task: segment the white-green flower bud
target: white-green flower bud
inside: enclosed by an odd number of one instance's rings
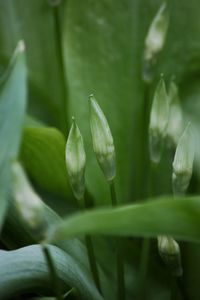
[[[178,243],[171,237],[163,236],[159,236],[158,239],[158,247],[159,253],[164,262],[174,276],[181,276],[183,272],[182,270],[181,257],[180,249]]]
[[[105,116],[98,104],[94,98],[92,94],[89,99],[90,107],[90,125],[92,137],[93,144],[93,148],[97,158],[99,164],[104,174],[108,181],[110,181],[115,178],[116,172],[115,149],[112,134]]]
[[[157,86],[154,96],[151,111],[150,117],[149,132],[149,143],[150,157],[151,161],[155,163],[159,163],[161,157],[163,142],[166,135],[167,126],[168,122],[169,115],[169,111],[168,96],[166,90],[165,84],[163,78],[161,78]]]
[[[66,165],[70,183],[74,194],[77,200],[81,200],[83,198],[85,190],[85,179],[84,177],[85,173],[86,157],[83,140],[82,136],[74,118],[72,118],[73,122],[71,127],[66,145]]]
[[[194,144],[193,138],[191,130],[191,124],[189,123],[185,129],[182,135],[179,140],[176,150],[174,159],[173,164],[173,171],[172,180],[173,190],[174,194],[184,194],[188,187],[192,174],[193,170],[194,154],[195,153]]]
[[[178,93],[178,89],[176,85],[173,81],[171,81],[169,89],[169,104],[170,108],[169,113],[169,118],[167,130],[167,135],[168,143],[170,144],[177,145],[178,140],[180,137],[183,130],[183,116]]]
[[[143,79],[147,82],[151,82],[153,77],[153,68],[157,61],[157,58],[159,54],[163,48],[166,38],[167,31],[169,23],[169,15],[166,3],[163,3],[163,4],[158,11],[152,22],[150,26],[145,40],[145,44],[143,62]]]
[[[44,206],[42,201],[33,189],[23,169],[19,163],[18,162],[14,162],[12,166],[13,188],[13,196],[16,206],[17,209],[23,221],[32,229],[36,231],[38,231],[44,229],[45,224],[44,215]]]
[[[163,48],[165,41],[168,27],[169,23],[169,15],[166,3],[163,3],[153,20],[150,26],[145,40],[145,44],[144,59],[148,61],[150,61],[154,59]]]

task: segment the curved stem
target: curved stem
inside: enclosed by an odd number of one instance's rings
[[[54,262],[47,244],[41,244],[41,246],[44,256],[45,257],[48,268],[49,269],[50,279],[52,283],[53,289],[56,295],[56,299],[59,300],[63,300],[64,298],[63,299],[62,295],[58,278],[56,270],[54,263]]]

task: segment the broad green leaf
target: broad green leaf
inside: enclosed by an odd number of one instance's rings
[[[142,66],[142,56],[144,49],[144,41],[151,23],[155,15],[163,1],[145,0],[129,0],[125,2],[119,0],[111,1],[98,1],[87,0],[83,1],[63,1],[66,5],[63,15],[63,42],[64,56],[69,94],[69,118],[74,114],[78,122],[85,138],[89,160],[87,171],[87,176],[90,189],[95,196],[98,203],[108,203],[107,189],[104,179],[97,165],[92,150],[88,121],[88,108],[86,101],[90,93],[94,93],[110,124],[116,147],[118,178],[118,194],[121,201],[125,199],[133,201],[138,198],[144,187],[144,173],[148,173],[148,165],[142,163],[148,158],[147,133],[144,128],[148,111],[145,116],[146,107],[151,100],[152,92],[161,72],[165,75],[167,81],[174,73],[177,78],[177,82],[181,84],[181,89],[191,84],[186,81],[188,70],[199,75],[200,25],[198,14],[200,6],[198,0],[167,1],[170,15],[169,28],[167,35],[166,44],[157,62],[157,68],[155,74],[155,81],[147,90],[146,97],[144,93],[144,85],[141,78]]]
[[[15,249],[26,246],[36,243],[44,238],[43,233],[38,233],[37,236],[27,228],[26,224],[24,224],[15,206],[14,202],[12,202],[6,219],[2,234],[1,239],[4,245],[10,249]],[[64,251],[74,259],[82,272],[84,273],[86,280],[90,281],[91,275],[89,267],[87,252],[84,242],[80,239],[75,239],[68,241],[59,241],[54,244]],[[114,280],[112,284],[108,278],[113,278],[114,274],[113,275],[112,269],[108,268],[104,254],[102,257],[102,249],[101,244],[97,243],[95,249],[99,251],[100,260],[98,260],[100,268],[100,272],[103,292],[107,299],[111,299],[113,292],[115,282]],[[44,213],[45,221],[48,227],[58,224],[62,219],[49,207],[46,204],[44,207]],[[109,259],[113,266],[114,267],[115,260],[113,260],[113,255],[112,248],[108,244],[104,245],[106,253],[109,253]],[[104,267],[109,270],[105,271]]]
[[[18,295],[25,293],[32,292],[45,295],[53,295],[53,291],[51,289],[51,285],[49,281],[49,275],[46,263],[42,252],[40,246],[36,245],[33,245],[13,251],[0,251],[0,263],[1,267],[0,274],[1,279],[0,282],[0,295],[2,299],[6,299],[9,297],[15,297]],[[50,246],[50,251],[55,262],[58,276],[62,283],[63,292],[68,291],[69,287],[75,287],[80,295],[80,299],[99,300],[102,298],[93,284],[92,280],[88,280],[73,258],[55,246]]]
[[[89,109],[87,101],[90,94],[93,93],[105,115],[111,128],[116,148],[117,166],[117,183],[119,199],[131,199],[130,190],[134,183],[134,189],[138,189],[135,185],[138,180],[140,171],[137,164],[140,159],[141,151],[138,150],[141,145],[141,136],[137,134],[141,127],[142,98],[143,94],[139,66],[140,59],[138,49],[141,45],[140,38],[140,26],[136,27],[140,19],[139,12],[139,1],[135,1],[129,0],[125,3],[119,0],[115,1],[95,1],[88,0],[84,1],[71,1],[65,2],[63,24],[63,47],[64,57],[69,93],[69,116],[74,115],[79,125],[84,137],[87,153],[88,160],[86,174],[89,189],[95,197],[97,203],[110,203],[108,188],[104,177],[96,161],[92,148],[91,137],[88,118],[89,114]],[[134,181],[131,181],[133,171],[137,176],[134,175]]]
[[[31,128],[25,128],[22,141],[20,156],[23,163],[28,173],[31,177],[39,186],[48,191],[61,196],[71,199],[72,197],[71,187],[69,185],[66,167],[65,158],[65,140],[63,136],[60,131],[55,128],[41,127],[33,127]]]
[[[178,198],[166,197],[162,199],[143,204],[138,204],[126,206],[114,209],[113,208],[99,209],[69,217],[62,221],[49,232],[49,241],[56,241],[70,238],[84,234],[101,234],[110,235],[133,236],[155,237],[158,235],[169,235],[182,240],[200,242],[200,197],[190,198]]]
[[[23,42],[19,42],[11,61],[7,73],[5,80],[0,87],[0,157],[0,170],[1,168],[0,177],[0,227],[1,227],[7,203],[8,203],[8,195],[10,187],[10,161],[16,158],[18,154],[22,128],[24,120],[24,116],[26,104],[26,68],[24,52],[24,47]]]

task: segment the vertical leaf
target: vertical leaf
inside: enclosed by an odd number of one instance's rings
[[[8,196],[10,180],[10,161],[16,158],[18,154],[19,147],[22,127],[24,120],[24,116],[26,104],[26,70],[24,50],[24,46],[23,41],[19,42],[12,59],[9,67],[7,77],[5,81],[2,85],[0,91],[0,160],[0,228],[2,224],[7,202],[8,202]]]

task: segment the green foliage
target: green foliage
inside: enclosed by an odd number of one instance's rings
[[[120,236],[119,241],[125,276],[126,299],[170,300],[173,292],[175,299],[199,299],[200,256],[199,251],[200,229],[200,156],[199,152],[200,138],[199,134],[200,122],[199,90],[200,58],[200,22],[199,13],[200,5],[198,0],[166,1],[156,0],[104,0],[100,1],[50,0],[0,0],[0,229],[1,234],[0,269],[0,299],[56,296],[52,278],[39,244],[45,237],[51,244],[50,249],[63,294],[71,290],[66,299],[119,299],[116,269],[116,241],[113,235]],[[114,142],[116,155],[116,191],[120,207],[109,208],[111,201],[107,182],[98,165],[93,149],[89,118],[88,97],[92,92],[98,100],[99,105],[108,122]],[[86,182],[85,201],[89,211],[79,212],[68,179],[65,160],[65,148],[72,114],[76,117],[83,139],[86,152]],[[42,232],[33,232],[15,206],[10,166],[14,159],[20,162],[36,193],[43,202],[45,227]],[[161,74],[163,72],[166,85],[165,100],[169,100],[169,121],[165,123],[167,139],[163,136],[162,157],[156,171],[152,168],[149,158],[149,122],[153,96]],[[172,165],[177,142],[189,120],[196,144],[193,175],[191,165],[187,182],[191,196],[182,198],[172,197]],[[158,235],[165,235],[179,241],[183,275],[177,282],[159,256],[156,240]],[[83,235],[88,235],[92,238],[102,292],[101,296],[93,280]],[[147,252],[141,242],[142,237],[151,238],[143,243],[151,246]],[[190,147],[186,147],[185,157],[191,157]],[[158,28],[149,30],[151,24],[157,24]],[[22,38],[25,43],[25,52],[22,42],[18,43]],[[159,8],[161,20],[157,20]],[[147,32],[152,32],[150,41]],[[159,112],[163,108],[159,101]],[[154,39],[159,34],[159,41]],[[146,47],[151,47],[149,54]],[[25,113],[27,99],[27,116]],[[163,97],[161,92],[158,100]]]

